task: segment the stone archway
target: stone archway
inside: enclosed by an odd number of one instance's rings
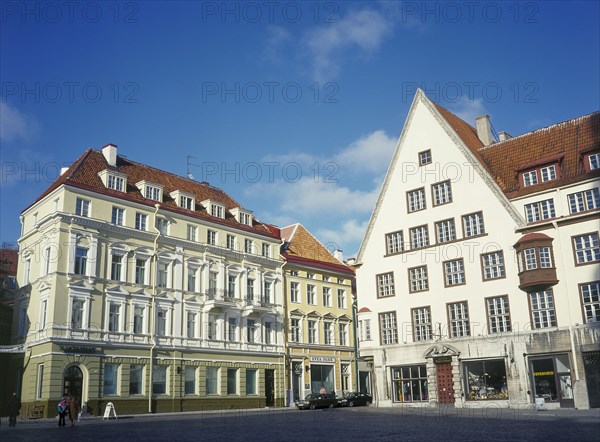
[[[65,395],[71,394],[77,398],[82,402],[83,384],[84,378],[82,369],[77,365],[71,365],[64,370],[63,377],[63,383],[62,396],[67,396]]]

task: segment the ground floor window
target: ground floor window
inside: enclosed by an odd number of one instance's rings
[[[154,366],[153,377],[152,381],[153,383],[153,389],[152,387],[153,394],[166,394],[167,392],[166,388],[167,374],[167,367],[163,366]]]
[[[247,369],[246,372],[246,395],[256,395],[257,393],[257,370],[255,369]]]
[[[392,368],[393,392],[393,400],[396,402],[406,402],[429,401],[426,365],[418,365]]]
[[[117,380],[118,378],[118,364],[105,364],[104,369],[104,395],[115,395],[119,393],[117,388],[118,384]]]
[[[197,394],[196,389],[196,367],[187,366],[189,367],[185,367],[185,395],[193,395]]]
[[[533,386],[536,398],[544,398],[546,402],[553,402],[563,400],[573,400],[573,394],[571,381],[569,355],[565,354],[555,355],[540,358],[534,358],[530,359],[530,366],[533,379]]]
[[[218,389],[218,383],[219,367],[206,367],[206,395],[212,395],[219,394]]]
[[[322,387],[324,387],[327,393],[332,393],[335,389],[334,373],[333,366],[329,365],[322,365],[310,364],[311,388],[311,393],[319,393]]]
[[[495,359],[491,360],[463,362],[463,372],[465,377],[466,393],[466,400],[473,400],[505,399],[509,398],[506,380],[506,368],[504,359]]]
[[[130,367],[130,378],[129,391],[130,395],[138,395],[142,394],[143,382],[143,365],[135,365],[131,364]]]
[[[228,368],[227,371],[227,394],[230,395],[234,395],[238,394],[237,387],[237,381],[238,369],[232,368]]]

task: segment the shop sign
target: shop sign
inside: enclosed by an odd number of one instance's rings
[[[60,345],[61,349],[66,353],[88,354],[93,354],[97,352],[97,348],[95,347],[82,346],[64,345]]]
[[[452,361],[452,356],[442,356],[438,357],[434,357],[433,360],[434,364],[438,364],[451,363]]]
[[[327,357],[310,357],[310,361],[313,362],[320,362],[333,363],[335,362],[335,358]]]
[[[550,376],[555,374],[554,371],[546,371],[542,372],[534,372],[534,376]]]

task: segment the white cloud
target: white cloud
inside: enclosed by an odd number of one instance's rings
[[[263,59],[274,64],[280,64],[284,58],[284,54],[283,52],[285,47],[292,39],[292,34],[282,26],[269,25],[267,28],[267,37],[264,49],[263,50]]]
[[[316,235],[322,242],[338,246],[337,248],[344,251],[344,259],[355,257],[358,252],[358,248],[350,250],[343,250],[342,245],[345,244],[359,245],[367,228],[368,218],[361,221],[354,219],[348,219],[337,228],[333,229],[329,228],[317,228]]]
[[[35,134],[38,128],[38,124],[33,118],[26,115],[9,105],[8,103],[0,102],[0,140],[6,142],[13,141],[19,139],[26,141],[29,141]]]
[[[476,117],[480,116],[486,113],[482,98],[472,99],[472,100],[465,97],[461,97],[461,99],[454,105],[448,108],[459,117],[472,126],[475,126]]]
[[[360,174],[366,173],[379,174],[386,171],[392,156],[396,144],[396,140],[390,137],[383,130],[378,130],[356,140],[336,155],[335,160],[341,167],[347,167]]]

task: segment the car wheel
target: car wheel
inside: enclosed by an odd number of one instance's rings
[[[368,401],[364,404],[367,406],[371,405],[371,403],[372,402]]]
[[[348,406],[351,407],[355,406],[354,405],[354,403],[355,402],[352,401],[348,402]]]
[[[313,403],[311,403],[309,407],[312,411],[313,410],[316,408],[316,405]]]
[[[329,406],[329,408],[333,408],[334,407],[334,403],[330,403]]]

